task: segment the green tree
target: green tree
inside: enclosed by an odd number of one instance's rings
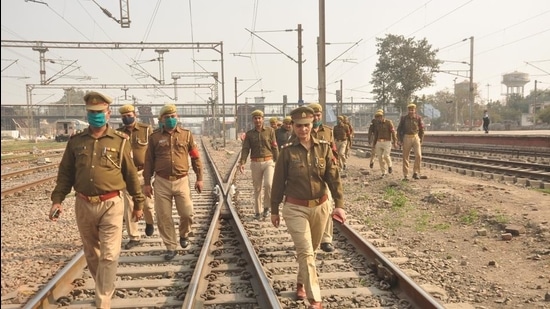
[[[536,117],[537,121],[539,121],[543,123],[550,124],[550,106],[547,106],[547,107],[541,110],[537,113],[535,117]]]
[[[414,38],[406,38],[401,35],[395,35],[389,34],[384,38],[377,38],[377,54],[379,58],[372,76],[371,82],[376,99],[384,105],[394,99],[396,107],[404,109],[411,100],[412,96],[415,92],[424,88],[430,86],[434,83],[434,75],[442,62],[436,58],[437,49],[433,49],[426,39],[415,41]]]

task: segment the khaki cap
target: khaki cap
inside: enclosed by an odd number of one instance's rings
[[[172,104],[169,104],[162,107],[159,114],[159,118],[161,118],[163,115],[176,113],[177,111],[176,106]]]
[[[299,124],[305,124],[312,123],[313,121],[313,116],[314,112],[313,109],[303,106],[297,108],[292,111],[291,111],[290,115],[293,122]]]
[[[100,111],[105,109],[112,103],[112,99],[108,96],[98,92],[93,91],[88,93],[84,96],[84,100],[86,104],[86,110]]]
[[[279,121],[277,117],[271,117],[269,121],[269,122],[273,124],[273,123],[277,123]]]
[[[322,106],[320,104],[316,103],[312,103],[306,106],[310,108],[316,113],[324,111],[322,110]]]
[[[343,116],[337,116],[338,121],[339,120],[342,120],[343,122],[344,118]]]
[[[126,104],[119,108],[119,113],[122,114],[128,113],[131,112],[135,112],[135,110],[134,106],[130,104]]]
[[[407,107],[408,109],[412,108],[416,109],[416,105],[413,103],[411,103],[407,105]]]
[[[292,118],[290,116],[286,116],[283,120],[283,123],[286,124],[290,124],[292,122]]]
[[[263,111],[259,110],[255,110],[250,114],[253,116],[265,117],[264,116],[264,115]]]
[[[377,110],[377,113],[376,111],[375,116],[383,116],[383,114],[384,114],[382,110]]]

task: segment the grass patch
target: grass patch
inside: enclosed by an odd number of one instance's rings
[[[356,202],[363,201],[367,201],[369,200],[369,196],[365,194],[366,195],[362,195],[357,197],[352,201]]]
[[[424,213],[419,217],[415,219],[415,230],[420,231],[426,231],[428,228],[429,227],[430,215],[426,213]]]
[[[539,188],[535,188],[537,189],[533,189],[536,191],[547,194],[550,194],[550,188],[545,188],[543,189]]]
[[[404,208],[406,205],[408,200],[407,199],[403,192],[399,191],[392,187],[387,187],[384,193],[384,199],[389,201],[391,202],[391,206],[393,210]]]
[[[450,224],[448,223],[441,223],[434,225],[434,229],[439,230],[448,230],[450,228]]]
[[[460,219],[461,222],[469,225],[474,223],[478,221],[479,219],[479,212],[478,214],[477,210],[470,210],[467,214],[463,215]]]

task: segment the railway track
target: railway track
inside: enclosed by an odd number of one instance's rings
[[[430,148],[423,146],[422,153],[422,164],[455,170],[465,174],[468,173],[479,173],[491,178],[510,178],[511,181],[516,182],[520,181],[520,179],[524,179],[526,185],[539,188],[543,188],[545,184],[550,182],[550,167],[546,164],[499,158],[490,158],[478,155],[468,155],[446,154],[438,152],[432,152]],[[372,153],[372,146],[357,145],[353,147],[368,154]],[[397,158],[402,158],[402,150],[392,149],[390,156]],[[411,153],[411,161],[414,157],[414,153]]]
[[[293,244],[283,219],[279,228],[274,228],[268,218],[260,221],[253,219],[252,185],[248,169],[244,175],[235,175],[238,153],[234,153],[225,168],[226,172],[214,171],[225,167],[205,164],[205,189],[202,194],[193,193],[195,216],[191,244],[188,248],[179,250],[175,259],[167,262],[163,259],[164,247],[158,234],[142,238],[140,246],[122,252],[119,262],[117,287],[111,308],[306,308],[307,304],[295,298],[295,290],[297,266]],[[334,237],[335,251],[331,253],[317,251],[317,260],[323,298],[324,308],[443,308],[447,307],[431,296],[432,287],[418,285],[413,279],[421,275],[412,270],[398,268],[408,260],[401,256],[398,249],[385,242],[383,238],[371,232],[361,218],[355,218],[344,224],[335,224],[336,229]],[[56,308],[60,305],[69,308],[94,308],[94,283],[85,267],[85,261],[81,250],[56,276],[25,304],[2,305],[6,308]],[[195,183],[194,174],[190,174],[190,184]]]

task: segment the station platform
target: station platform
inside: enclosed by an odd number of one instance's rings
[[[482,131],[425,131],[424,142],[439,143],[477,144],[525,147],[544,148],[550,148],[550,130],[519,130],[515,131],[490,131],[486,133]]]

